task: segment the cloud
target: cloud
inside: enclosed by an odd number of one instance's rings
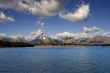
[[[32,14],[37,16],[43,16],[43,17],[54,16],[54,15],[57,15],[57,13],[64,8],[65,4],[63,3],[66,2],[66,0],[42,0],[40,2],[34,2],[34,3],[28,5],[29,6],[29,11]],[[63,1],[64,1],[64,2]]]
[[[74,37],[75,39],[86,38],[92,38],[96,36],[90,34],[84,33],[78,33],[80,34],[76,34]]]
[[[97,27],[90,27],[92,28],[83,27],[83,29],[84,31],[82,32],[86,33],[91,34],[89,33],[96,35],[101,35],[99,36],[107,35],[109,33],[105,31],[104,30]]]
[[[101,29],[97,27],[93,27],[89,28],[87,27],[83,27],[84,32],[87,33],[97,32],[102,31]]]
[[[76,10],[72,12],[64,13],[66,12],[62,12],[60,11],[64,10],[65,6],[69,3],[70,0],[0,0],[0,8],[10,9],[25,13],[34,15],[35,16],[45,17],[49,17],[58,15],[60,18],[68,20],[74,22],[78,22],[86,20],[89,16],[90,10],[90,5],[88,4],[84,4],[84,3]]]
[[[0,12],[0,23],[5,23],[10,22],[14,22],[14,19],[11,17],[7,16],[2,12]]]
[[[56,36],[61,37],[73,37],[75,34],[67,32],[62,32],[64,33],[60,33],[56,34]]]
[[[35,2],[33,6],[29,8],[30,12],[34,15],[48,16],[52,16],[56,14],[57,11],[59,11],[60,5],[59,1],[55,0],[42,0],[39,2]]]
[[[41,16],[45,17],[52,16],[56,15],[60,10],[62,10],[69,0],[68,1],[66,0],[0,0],[0,7],[3,8],[7,8],[22,12],[24,12],[32,14],[36,16]]]
[[[56,37],[63,37],[61,38],[69,37],[73,37],[74,39],[85,38],[92,38],[98,36],[106,36],[110,33],[105,31],[104,30],[97,27],[93,27],[89,28],[87,27],[83,27],[83,31],[80,33],[75,33],[65,32],[56,34]]]
[[[60,33],[56,34],[56,37],[64,38],[69,37],[73,37],[74,39],[85,38],[90,38],[94,37],[89,34],[85,33],[77,33],[79,34],[67,32],[62,32],[64,33]]]
[[[68,12],[67,14],[59,13],[59,17],[70,21],[73,22],[80,22],[85,20],[89,17],[90,11],[90,5],[88,4],[82,4],[77,10],[72,12]]]

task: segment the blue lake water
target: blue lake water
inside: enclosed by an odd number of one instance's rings
[[[110,47],[36,47],[32,48],[1,48],[0,51],[0,73],[110,73]]]

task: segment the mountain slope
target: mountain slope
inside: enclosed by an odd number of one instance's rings
[[[36,44],[51,44],[62,43],[60,40],[51,38],[50,36],[44,33],[42,33],[35,38],[36,39],[31,40],[31,43]]]

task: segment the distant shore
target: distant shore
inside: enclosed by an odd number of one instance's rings
[[[41,44],[32,44],[28,43],[16,42],[11,43],[13,42],[0,42],[0,48],[5,48],[10,47],[8,48],[19,47],[17,48],[22,47],[38,47],[36,46],[45,47],[50,47],[48,46],[53,47],[51,46],[55,47],[53,46],[58,46],[62,47],[67,46],[67,47],[71,46],[75,47],[73,46],[110,46],[110,44],[78,44],[72,43],[68,43],[54,44],[50,44],[52,43],[46,44],[47,43]]]
[[[1,48],[10,47],[34,47],[34,45],[29,43],[19,42],[10,42],[4,41],[0,41],[0,46]]]
[[[34,44],[34,46],[110,46],[110,44],[76,44],[67,43],[63,44]]]

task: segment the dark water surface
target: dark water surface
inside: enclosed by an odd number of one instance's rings
[[[37,47],[35,48],[1,48],[0,51],[0,73],[110,73],[110,47],[46,47],[48,48],[41,47]]]

